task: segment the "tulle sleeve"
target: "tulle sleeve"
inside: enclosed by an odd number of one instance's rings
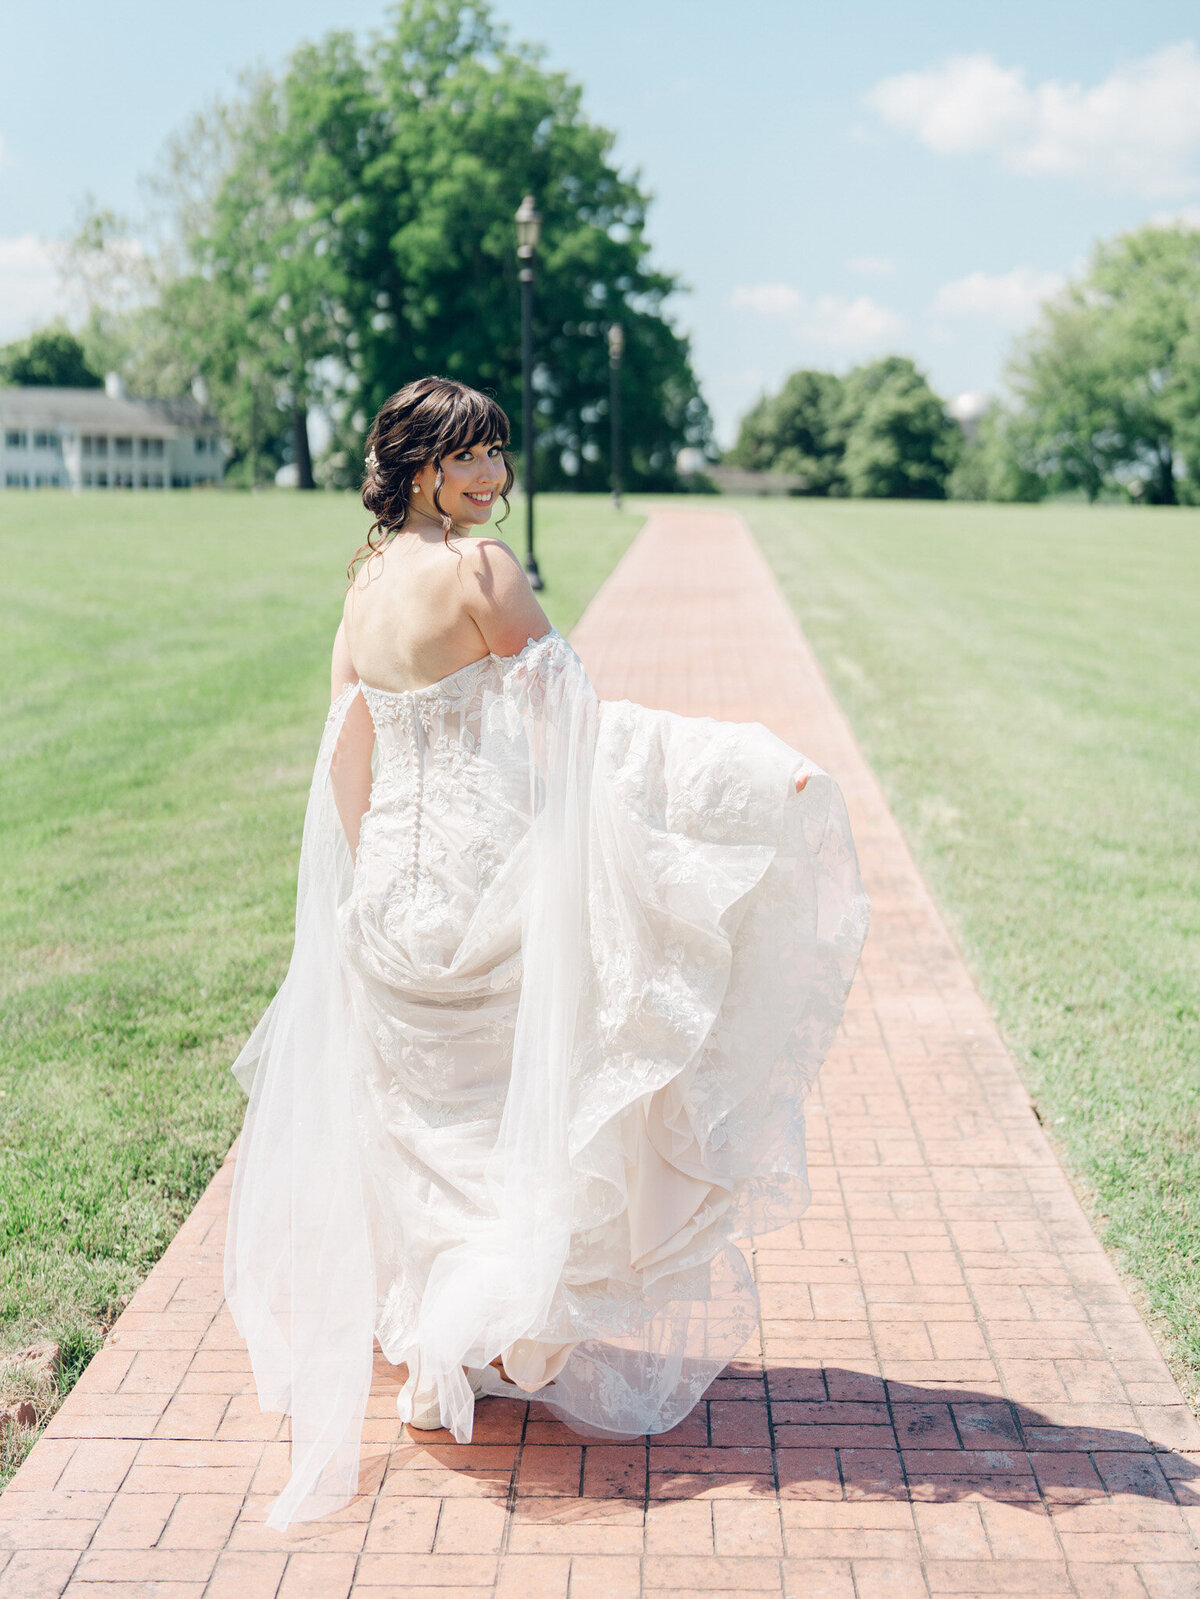
[[[272,1528],[319,1517],[347,1502],[357,1489],[362,1424],[371,1376],[375,1293],[349,1082],[357,1040],[338,938],[338,913],[352,886],[352,861],[334,801],[330,771],[333,753],[356,693],[348,688],[331,708],[320,746],[305,816],[299,868],[294,951],[284,982],[232,1068],[250,1097],[235,1168],[225,1254],[225,1291],[230,1310],[249,1351],[261,1406],[291,1414],[292,1468],[290,1480],[266,1518]]]

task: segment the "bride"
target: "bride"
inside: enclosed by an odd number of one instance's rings
[[[668,1430],[683,1418],[755,1328],[758,1297],[737,1240],[784,1225],[807,1205],[802,1102],[838,1026],[870,917],[842,798],[834,780],[759,724],[731,724],[598,699],[574,649],[549,623],[512,552],[498,539],[474,536],[512,485],[506,416],[489,397],[436,376],[410,384],[387,400],[370,432],[363,500],[375,520],[352,571],[332,660],[332,700],[310,792],[301,847],[294,952],[284,983],[232,1068],[250,1096],[235,1169],[225,1260],[226,1296],[251,1358],[261,1406],[291,1414],[292,1476],[267,1517],[273,1527],[322,1515],[354,1496],[375,1348],[407,1374],[398,1399],[400,1420],[468,1439],[479,1394],[537,1399],[585,1437],[628,1437]]]

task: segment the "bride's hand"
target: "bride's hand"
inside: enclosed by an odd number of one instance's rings
[[[808,781],[809,775],[806,771],[795,778],[795,784],[796,792],[799,793],[804,789]]]

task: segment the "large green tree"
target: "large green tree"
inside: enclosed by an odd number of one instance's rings
[[[613,136],[584,117],[579,86],[544,67],[540,50],[511,43],[483,0],[401,0],[382,33],[363,43],[341,32],[296,51],[282,75],[248,81],[235,101],[212,109],[176,142],[167,188],[174,196],[179,262],[160,298],[165,321],[188,352],[241,452],[289,444],[304,481],[308,408],[320,402],[335,419],[339,452],[332,465],[347,482],[358,478],[362,434],[385,396],[416,375],[438,371],[492,390],[511,415],[519,409],[520,350],[514,214],[525,192],[533,193],[543,218],[535,313],[540,481],[547,486],[603,487],[608,477],[607,325],[620,320],[626,335],[623,394],[626,483],[642,487],[671,487],[678,448],[709,444],[711,423],[691,368],[687,342],[671,325],[664,307],[681,283],[651,266],[645,232],[648,196],[612,162]]]
[[[1052,489],[1079,489],[1092,501],[1107,489],[1126,490],[1151,503],[1176,503],[1184,461],[1190,487],[1200,468],[1200,438],[1194,421],[1200,393],[1200,230],[1179,226],[1150,226],[1097,245],[1085,274],[1049,304],[1010,362],[1009,380],[1041,474]]]
[[[310,191],[331,185],[326,169],[336,163],[348,188],[353,189],[363,74],[349,35],[336,34],[296,53],[282,81],[263,74],[243,81],[240,97],[202,113],[172,145],[160,189],[173,209],[181,259],[179,269],[166,273],[160,290],[159,317],[194,370],[203,376],[227,434],[252,478],[263,459],[272,467],[287,455],[295,462],[301,488],[314,486],[308,423],[312,404],[337,396],[337,375],[345,372],[346,287],[335,225]]]

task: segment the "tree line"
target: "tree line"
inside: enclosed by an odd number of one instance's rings
[[[130,262],[124,221],[97,210],[88,219],[72,249],[72,273],[90,294],[90,314],[80,339],[91,370],[119,370],[132,394],[185,394],[199,376],[234,451],[234,480],[295,461],[301,485],[360,482],[362,437],[380,403],[404,382],[431,371],[460,378],[493,393],[511,416],[520,410],[520,334],[514,215],[525,193],[533,194],[542,217],[534,327],[539,484],[599,490],[608,485],[608,326],[620,321],[625,337],[623,404],[626,483],[644,489],[673,487],[678,450],[710,447],[711,421],[691,365],[688,340],[673,328],[664,304],[683,285],[652,264],[645,230],[649,195],[613,163],[613,135],[583,115],[580,86],[544,66],[540,48],[512,43],[484,0],[400,0],[380,32],[362,40],[343,30],[296,49],[281,72],[245,78],[234,96],[200,115],[172,142],[156,183],[154,243]],[[313,462],[308,423],[318,405],[332,421],[333,444]]]
[[[794,481],[795,493],[890,498],[940,498],[960,452],[960,431],[916,365],[907,357],[891,356],[855,368],[844,378],[823,371],[801,370],[790,375],[777,395],[762,398],[743,419],[727,462],[744,469],[788,474]]]
[[[1005,367],[1007,395],[991,404],[966,436],[912,361],[895,356],[857,367],[844,378],[809,370],[792,373],[777,394],[762,398],[745,416],[727,460],[737,467],[791,474],[797,494],[1033,501],[1061,493],[1081,493],[1089,502],[1112,496],[1150,504],[1200,503],[1200,230],[1181,225],[1144,227],[1096,246],[1085,273],[1044,304],[1034,325],[1016,344]]]

